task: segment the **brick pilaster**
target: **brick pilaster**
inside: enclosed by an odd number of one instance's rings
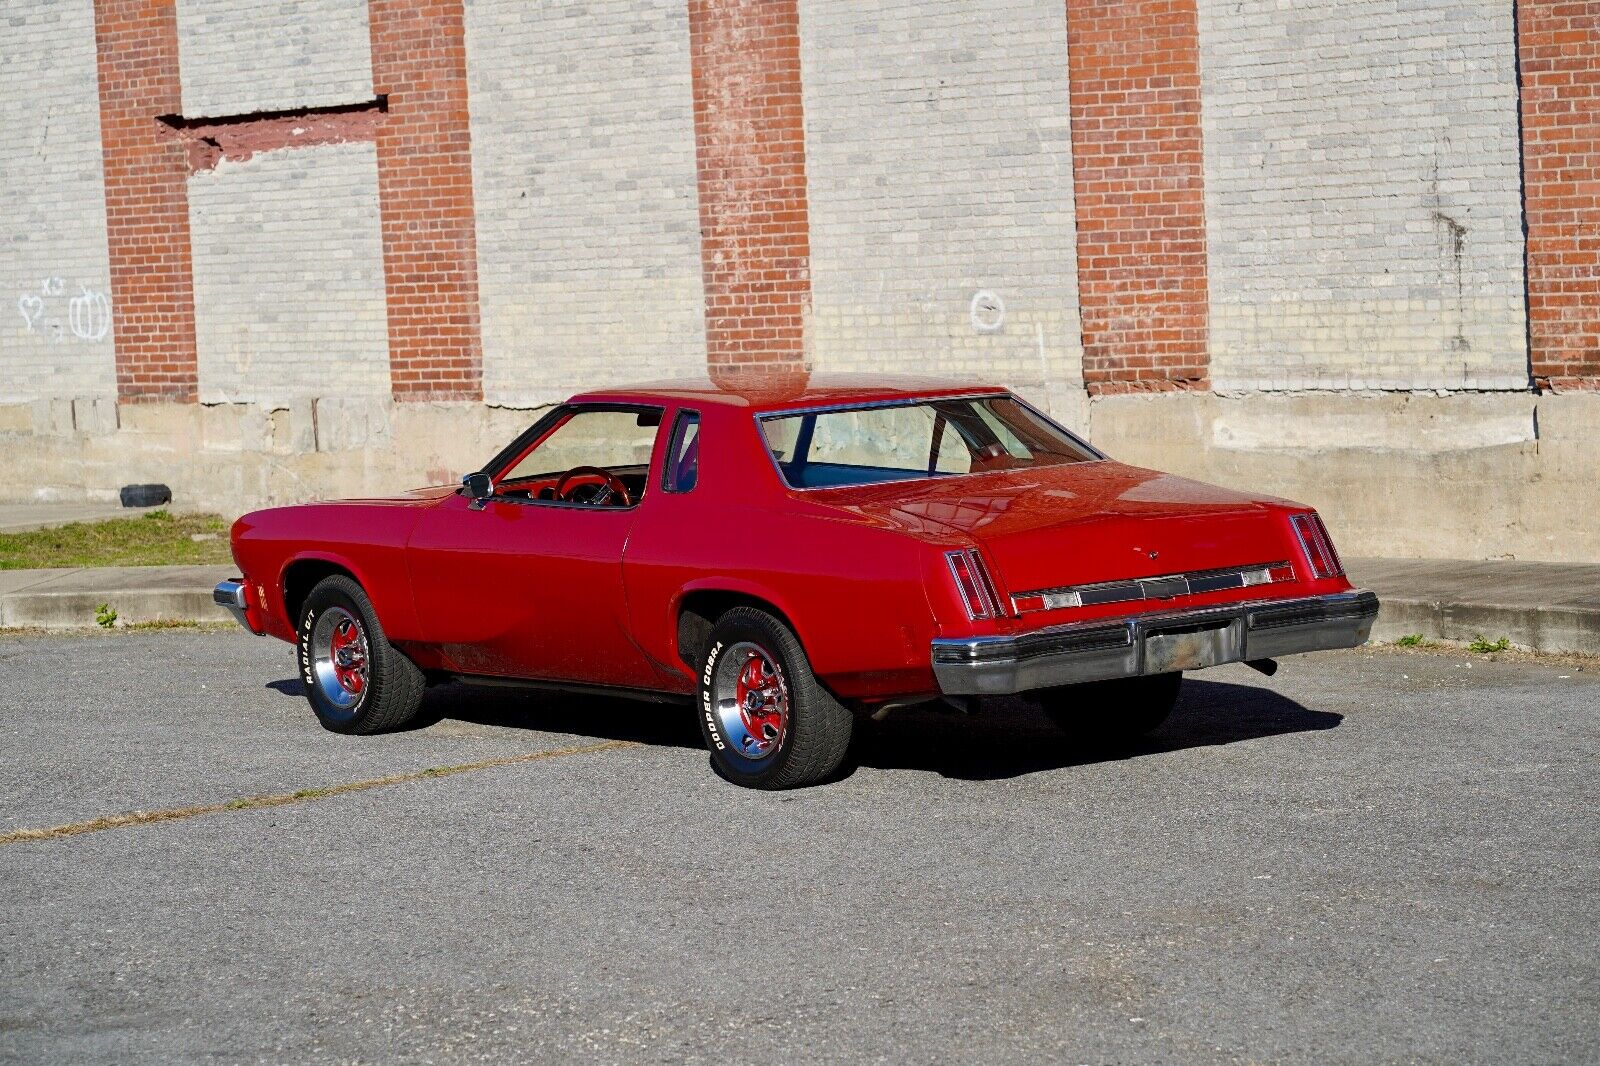
[[[374,89],[387,99],[387,113],[376,129],[392,391],[397,400],[477,400],[482,398],[482,357],[462,0],[370,0],[369,11]]]
[[[1195,0],[1067,0],[1068,50],[1080,304],[1083,326],[1085,384],[1092,393],[1208,388],[1208,292],[1201,127],[1198,23]]]
[[[1520,100],[1522,124],[1530,362],[1532,376],[1539,387],[1558,391],[1600,389],[1600,0],[1519,0],[1516,6],[1520,72]]]
[[[809,239],[797,0],[688,0],[708,363],[713,366],[804,365],[805,321],[810,308]]]
[[[95,0],[96,46],[118,400],[125,402],[197,401],[198,377],[185,149],[157,119],[178,112],[181,104],[175,0]]]

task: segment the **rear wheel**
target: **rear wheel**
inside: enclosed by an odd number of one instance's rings
[[[816,681],[800,642],[786,624],[764,611],[740,606],[725,613],[713,627],[699,676],[698,703],[702,732],[717,772],[733,783],[752,788],[780,790],[824,781],[838,770],[848,751],[855,717]]]
[[[325,728],[343,734],[366,734],[396,728],[413,718],[420,708],[426,683],[421,670],[388,642],[370,601],[359,584],[347,576],[330,576],[315,586],[305,600],[296,634],[302,684],[311,707]]]
[[[1057,726],[1070,733],[1108,739],[1126,739],[1141,736],[1159,727],[1171,713],[1179,696],[1182,679],[1181,671],[1162,674],[1118,679],[1045,689],[1030,694]]]

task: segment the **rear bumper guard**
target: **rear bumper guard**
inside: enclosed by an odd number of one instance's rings
[[[947,695],[999,695],[1069,684],[1152,674],[1329,649],[1357,647],[1367,641],[1380,604],[1371,591],[1354,591],[1299,599],[1242,603],[1071,624],[1019,635],[935,639],[931,648],[933,668],[940,690]]]

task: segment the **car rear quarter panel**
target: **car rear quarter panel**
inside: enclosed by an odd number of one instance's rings
[[[919,546],[902,536],[852,523],[746,507],[728,507],[701,526],[640,523],[623,564],[633,625],[642,649],[663,669],[689,680],[693,674],[678,656],[677,621],[686,597],[699,592],[732,592],[772,604],[796,631],[819,678],[839,696],[857,698],[931,690],[934,684],[926,648],[933,633]]]
[[[926,588],[929,558],[938,558],[937,550],[887,524],[811,504],[790,494],[781,484],[749,412],[734,407],[703,411],[700,478],[693,492],[672,495],[653,486],[625,552],[624,571],[631,624],[640,647],[677,689],[693,681],[692,671],[678,655],[678,617],[687,596],[710,591],[736,593],[770,603],[795,629],[819,678],[840,697],[861,698],[936,690],[927,649],[934,630]]]

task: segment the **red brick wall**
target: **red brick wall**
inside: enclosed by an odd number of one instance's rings
[[[375,92],[388,97],[388,111],[376,133],[387,299],[392,394],[399,400],[477,400],[482,398],[482,360],[462,0],[371,0],[369,11]]]
[[[804,361],[804,322],[810,308],[809,239],[797,0],[688,0],[708,361],[713,366],[802,365]]]
[[[1092,394],[1208,387],[1208,292],[1200,106],[1199,43],[1195,0],[1071,0],[1066,4],[1080,304],[1083,326],[1085,383]]]
[[[1531,370],[1536,384],[1550,390],[1600,389],[1600,2],[1562,2],[1558,0],[1522,0],[1517,4],[1527,238],[1527,272]]]
[[[156,118],[177,113],[181,106],[175,0],[95,0],[96,41],[117,387],[121,402],[196,401],[198,381],[185,149]]]

